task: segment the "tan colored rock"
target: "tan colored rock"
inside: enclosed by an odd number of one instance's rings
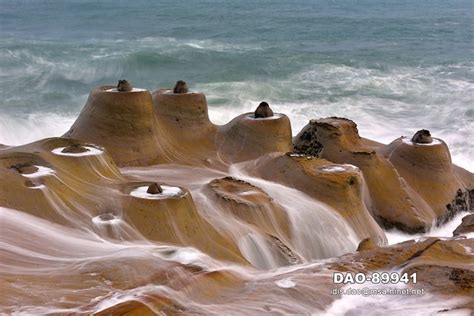
[[[396,169],[400,176],[406,183],[411,188],[418,194],[423,201],[427,203],[435,215],[434,219],[443,222],[447,219],[451,218],[456,212],[462,210],[467,211],[469,208],[467,201],[465,208],[454,211],[450,210],[451,206],[447,206],[456,198],[458,189],[463,192],[468,189],[453,169],[451,158],[448,147],[441,139],[434,138],[430,144],[419,143],[413,143],[406,138],[400,138],[385,147],[383,152],[390,162]]]
[[[462,222],[453,232],[453,236],[456,236],[465,234],[470,233],[474,233],[474,214],[470,214],[463,217]]]
[[[291,128],[289,118],[282,114],[276,114],[270,117],[262,118],[254,118],[254,113],[246,113],[237,117],[227,124],[219,128],[216,137],[216,144],[220,155],[226,160],[230,162],[237,162],[254,159],[271,152],[286,152],[290,151],[292,147],[291,138]]]
[[[130,224],[148,240],[157,241],[168,244],[186,246],[192,246],[216,258],[223,260],[229,260],[246,264],[238,249],[229,236],[226,236],[219,232],[205,219],[200,214],[197,210],[190,194],[185,190],[181,188],[179,193],[173,196],[169,196],[162,198],[141,198],[132,195],[129,193],[144,183],[127,183],[122,187],[122,192],[126,194],[123,203],[123,215],[126,222]]]
[[[312,197],[333,207],[350,225],[360,239],[371,237],[378,244],[386,244],[385,234],[372,217],[364,203],[363,191],[363,180],[361,171],[353,165],[341,164],[335,164],[328,161],[310,156],[289,153],[287,154],[274,154],[265,156],[252,163],[247,171],[261,178],[283,184],[301,191]]]
[[[11,168],[16,170],[17,171],[22,174],[31,174],[36,172],[39,170],[38,167],[28,163],[23,163],[25,164],[19,164],[11,166]]]
[[[294,250],[292,250],[291,241],[290,221],[285,211],[277,204],[273,200],[268,194],[261,189],[247,182],[230,177],[226,177],[221,179],[214,179],[208,184],[207,188],[210,192],[208,195],[215,203],[219,204],[226,213],[221,214],[230,220],[231,216],[242,223],[248,225],[257,230],[266,240],[270,244],[273,251],[273,255],[280,260],[279,262],[282,266],[290,264],[294,264],[300,261]]]
[[[104,151],[96,155],[78,156],[62,155],[61,149],[78,143],[77,139],[53,138],[36,142],[28,145],[11,148],[0,153],[0,206],[11,208],[69,227],[82,229],[87,228],[98,233],[101,237],[133,240],[145,237],[150,240],[185,246],[192,246],[220,259],[248,264],[230,237],[218,232],[197,211],[191,196],[182,188],[179,194],[168,196],[159,193],[155,199],[139,198],[129,194],[138,185],[144,186],[144,194],[155,195],[146,193],[150,184],[131,182],[122,175],[110,156]],[[37,173],[21,173],[10,166],[18,166],[21,171],[26,165],[33,166],[38,169]],[[118,227],[114,220],[123,221],[136,228],[132,231],[128,230],[126,225]]]
[[[174,93],[169,90],[158,90],[153,93],[153,98],[156,127],[157,142],[154,145],[158,147],[160,163],[170,162],[191,165],[205,165],[207,161],[214,161],[218,160],[214,141],[217,127],[209,121],[207,102],[205,95],[201,93]]]
[[[152,99],[150,93],[144,90],[123,92],[114,92],[112,86],[103,86],[92,90],[85,106],[78,118],[65,136],[78,139],[82,141],[101,145],[105,147],[118,165],[122,166],[141,165],[149,165],[158,162],[157,139],[154,132],[155,126]]]
[[[360,242],[358,246],[357,251],[363,251],[372,250],[376,248],[377,246],[373,241],[371,238],[366,238]]]
[[[398,139],[386,146],[360,137],[355,123],[346,119],[333,117],[317,120],[313,120],[294,138],[294,152],[317,156],[338,163],[350,163],[360,168],[363,173],[368,190],[366,196],[366,200],[374,217],[387,228],[395,227],[401,230],[414,233],[425,231],[431,227],[433,221],[443,222],[451,217],[455,212],[446,207],[456,198],[458,188],[465,192],[469,192],[473,177],[472,173],[461,170],[457,167],[453,167],[447,147],[442,141],[435,139],[432,143],[426,144],[413,143],[405,138]]]

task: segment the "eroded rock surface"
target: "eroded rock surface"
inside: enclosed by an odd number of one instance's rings
[[[270,313],[301,314],[329,312],[342,296],[333,294],[333,272],[355,272],[394,271],[417,273],[418,283],[405,286],[424,288],[431,296],[457,299],[450,309],[473,308],[473,239],[466,238],[472,231],[472,214],[454,232],[457,238],[422,238],[388,246],[385,234],[378,224],[412,233],[427,231],[434,222],[443,223],[459,212],[473,210],[474,178],[472,173],[453,165],[446,143],[422,130],[412,138],[402,137],[387,145],[361,138],[354,121],[335,117],[313,120],[293,139],[288,116],[272,112],[242,114],[225,125],[216,127],[209,119],[206,97],[201,93],[189,93],[184,82],[172,89],[152,93],[119,83],[117,87],[100,87],[92,91],[82,113],[64,138],[52,138],[17,147],[0,147],[0,235],[3,245],[0,268],[0,306],[3,313],[35,313],[130,314],[183,313],[187,314],[240,313],[255,314]]]
[[[470,233],[474,233],[474,214],[471,214],[464,217],[463,216],[462,223],[453,231],[453,235],[456,236]]]
[[[312,121],[294,138],[294,150],[296,154],[310,155],[326,159],[338,163],[349,163],[355,165],[362,171],[368,190],[366,194],[366,201],[375,219],[386,228],[396,228],[410,233],[423,232],[429,229],[433,222],[443,223],[460,210],[471,209],[467,192],[472,189],[473,174],[453,166],[448,148],[444,142],[435,138],[428,142],[426,132],[420,131],[417,143],[403,137],[399,138],[388,145],[378,143],[359,137],[356,123],[343,118],[331,117]]]

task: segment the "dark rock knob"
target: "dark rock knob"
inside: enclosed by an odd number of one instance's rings
[[[68,146],[64,148],[61,152],[64,153],[72,153],[74,154],[79,153],[83,153],[89,151],[88,149],[79,144],[75,144]]]
[[[427,144],[432,142],[433,141],[430,133],[429,130],[422,129],[422,130],[417,131],[412,138],[412,142],[415,143]]]
[[[126,80],[119,80],[117,86],[117,91],[124,92],[128,92],[133,90],[133,88],[131,84]]]
[[[263,118],[272,117],[274,114],[267,102],[261,102],[255,111],[254,116],[256,118]]]
[[[187,93],[188,92],[188,88],[186,82],[184,81],[180,80],[178,81],[177,81],[173,90],[173,93],[179,94],[183,93]]]
[[[150,184],[147,190],[147,193],[150,194],[159,194],[163,192],[163,189],[156,183]]]

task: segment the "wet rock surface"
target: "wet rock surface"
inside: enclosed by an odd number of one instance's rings
[[[432,143],[433,141],[430,131],[423,129],[418,131],[414,134],[414,135],[411,140],[413,143],[426,144]]]
[[[308,155],[317,157],[322,150],[324,146],[319,142],[317,138],[317,134],[315,131],[317,128],[316,124],[311,120],[310,122],[296,137],[294,141],[293,150],[294,153]]]
[[[119,80],[117,86],[117,91],[122,92],[129,92],[133,90],[133,86],[126,80]]]
[[[64,148],[61,152],[64,153],[69,153],[74,154],[83,153],[88,151],[90,150],[86,148],[80,144],[75,144],[68,146]]]
[[[153,183],[149,185],[147,190],[146,192],[150,194],[159,194],[163,192],[163,188],[162,190],[161,186],[156,183]]]
[[[362,138],[354,121],[335,117],[312,120],[293,140],[289,118],[277,113],[270,119],[254,119],[255,113],[244,113],[222,127],[210,123],[205,94],[165,90],[156,92],[110,93],[115,87],[106,85],[93,90],[82,113],[65,138],[50,138],[22,146],[3,148],[0,152],[0,191],[1,241],[10,246],[0,260],[0,312],[15,313],[21,305],[34,308],[23,312],[38,311],[39,306],[66,313],[99,314],[119,313],[138,314],[174,313],[205,314],[228,312],[302,314],[324,312],[342,297],[330,293],[334,286],[332,272],[352,272],[397,271],[418,274],[418,283],[405,285],[410,288],[423,287],[431,296],[458,299],[449,309],[473,308],[473,240],[460,235],[472,233],[473,219],[470,214],[454,232],[455,238],[423,237],[390,246],[381,227],[395,227],[409,233],[428,231],[437,219],[440,224],[459,212],[472,210],[474,177],[472,173],[452,165],[449,150],[444,142],[436,138],[427,146],[412,144],[409,138],[400,138],[387,145]],[[83,153],[86,148],[78,144],[97,144],[105,147],[101,155],[80,155],[70,160],[50,152],[65,147],[65,153]],[[180,189],[183,194],[159,195],[163,189]],[[138,187],[146,198],[138,198],[130,193]],[[337,255],[328,255],[328,249],[337,248]]]
[[[267,102],[261,102],[257,108],[254,113],[254,117],[257,118],[265,118],[272,117],[274,114],[272,110]]]
[[[437,143],[429,146],[413,146],[405,141],[403,137],[398,139],[387,145],[380,144],[360,137],[355,123],[346,119],[333,117],[316,120],[311,120],[293,140],[295,153],[320,157],[338,163],[350,163],[360,168],[363,173],[370,197],[370,210],[376,220],[387,229],[394,228],[411,233],[427,232],[433,223],[443,223],[450,219],[459,211],[469,209],[469,193],[471,189],[473,175],[464,173],[453,168],[448,148],[442,141],[437,139]],[[417,142],[425,144],[431,143],[429,132],[421,129],[415,136]],[[462,195],[457,191],[462,190]]]
[[[372,250],[376,248],[377,246],[377,244],[370,238],[366,238],[360,242],[358,246],[357,251],[361,251]]]
[[[474,206],[471,201],[471,191],[473,190],[468,190],[464,191],[461,189],[456,190],[456,195],[452,202],[447,204],[446,207],[447,211],[446,214],[438,219],[438,225],[441,225],[446,222],[453,218],[457,213],[461,212],[474,211]]]
[[[178,94],[187,93],[188,91],[188,87],[186,82],[181,80],[177,81],[173,89],[173,93]]]
[[[465,234],[470,233],[474,233],[474,214],[471,214],[464,217],[463,216],[462,223],[453,231],[453,235],[456,236]]]
[[[39,170],[38,167],[33,165],[29,163],[24,163],[22,164],[18,164],[11,166],[11,168],[22,174],[31,174],[36,172]]]

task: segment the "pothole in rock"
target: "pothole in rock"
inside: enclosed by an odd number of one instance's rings
[[[117,215],[109,212],[107,213],[101,214],[92,218],[92,222],[97,225],[105,225],[103,224],[109,225],[118,224],[120,221],[120,216]]]
[[[353,171],[357,169],[358,168],[354,166],[349,164],[334,164],[332,165],[328,165],[321,167],[318,168],[318,170],[325,172],[333,173],[342,172]]]

